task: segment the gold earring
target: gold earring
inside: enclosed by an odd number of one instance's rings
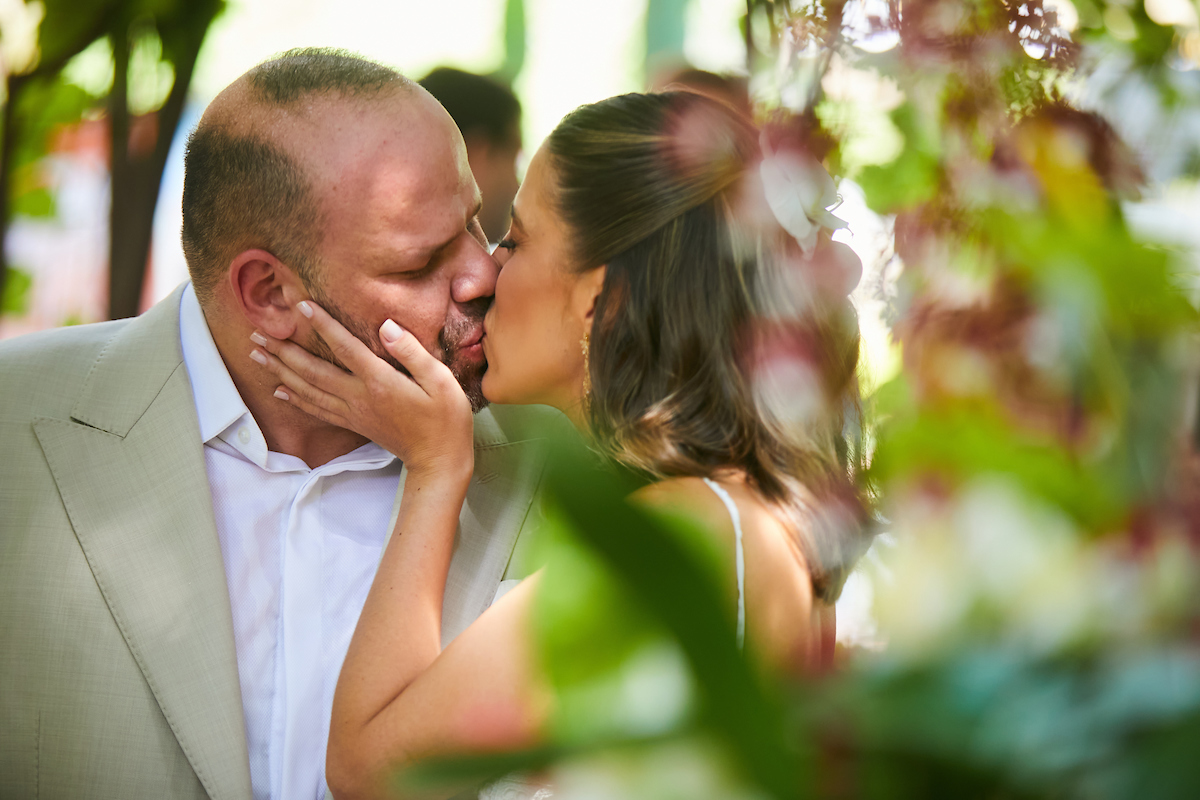
[[[591,388],[589,353],[589,334],[586,330],[581,341],[581,346],[584,363],[583,390],[583,396],[585,404],[590,400]]]

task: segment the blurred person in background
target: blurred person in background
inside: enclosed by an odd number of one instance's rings
[[[442,104],[457,124],[465,141],[470,166],[482,194],[483,206],[478,217],[489,242],[496,243],[508,228],[512,202],[518,187],[516,161],[522,146],[520,102],[508,87],[491,78],[448,67],[439,67],[420,80],[420,84]]]
[[[577,109],[562,121],[533,158],[514,205],[512,226],[496,252],[502,267],[485,325],[484,397],[501,404],[547,404],[561,410],[607,457],[644,475],[648,483],[633,496],[640,503],[692,517],[711,531],[717,548],[728,556],[727,595],[738,641],[775,670],[801,671],[829,663],[833,642],[833,603],[856,553],[863,507],[837,453],[843,407],[856,390],[857,328],[845,280],[829,293],[810,296],[806,319],[823,315],[820,326],[784,318],[783,262],[811,245],[816,255],[842,247],[812,225],[811,239],[795,240],[770,216],[800,209],[787,202],[770,204],[760,176],[760,136],[743,114],[698,93],[623,95]],[[310,306],[314,328],[343,355],[347,374],[292,343],[270,336],[258,356],[282,383],[284,403],[339,426],[349,427],[403,455],[411,470],[396,525],[350,648],[335,696],[329,755],[330,786],[343,799],[389,796],[393,770],[428,756],[537,746],[545,735],[552,703],[535,652],[529,618],[540,574],[521,582],[443,651],[437,645],[441,599],[469,468],[470,407],[449,371],[421,348],[413,335],[390,319],[379,330],[386,350],[409,370],[400,374],[319,308]],[[812,413],[798,426],[764,396],[762,368],[797,346],[820,354],[821,365],[803,389],[825,393],[830,413]],[[544,798],[549,790],[513,779],[485,787],[482,798]]]
[[[326,740],[335,681],[377,565],[408,465],[360,434],[327,424],[274,399],[275,379],[247,358],[254,329],[300,342],[335,364],[342,349],[319,338],[297,304],[314,297],[379,356],[389,357],[375,333],[385,319],[398,320],[453,376],[463,408],[461,458],[482,473],[452,512],[459,542],[430,647],[441,648],[489,605],[500,583],[526,516],[541,467],[533,444],[508,439],[525,412],[482,410],[482,321],[499,273],[477,219],[481,201],[454,121],[426,91],[389,68],[339,51],[305,49],[286,53],[249,71],[214,99],[190,137],[186,156],[182,235],[191,281],[139,318],[35,333],[0,345],[0,798],[324,798]]]

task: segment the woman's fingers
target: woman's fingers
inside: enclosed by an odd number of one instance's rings
[[[308,384],[346,400],[354,379],[343,370],[327,361],[314,355],[307,350],[291,341],[275,339],[256,330],[251,336],[251,340],[276,357],[295,374]]]
[[[303,396],[285,384],[276,389],[275,396],[311,416],[323,422],[342,428],[348,427],[345,420],[334,414],[305,400]]]
[[[316,418],[360,434],[404,459],[413,474],[459,474],[471,464],[472,421],[471,404],[448,367],[426,351],[418,339],[389,320],[380,330],[383,346],[409,373],[395,369],[311,302],[305,314],[349,372],[313,355],[294,342],[278,340],[257,331],[250,337],[257,346],[250,356],[283,384],[278,398]]]
[[[283,343],[268,338],[257,333],[251,338],[260,346],[251,352],[250,357],[278,378],[283,385],[283,399],[319,419],[334,424],[343,424],[348,405],[340,398],[314,385],[306,380],[275,355],[265,349],[273,345],[277,347]],[[270,342],[263,346],[263,341]],[[277,389],[276,396],[281,395]]]
[[[428,352],[415,336],[402,328],[392,320],[388,318],[380,328],[380,339],[385,349],[407,369],[416,383],[428,394],[432,395],[445,379],[453,380],[453,376],[444,364]]]
[[[357,374],[376,365],[378,357],[362,342],[313,301],[307,300],[299,303],[296,308],[308,319],[319,336],[325,341],[333,355],[341,365],[351,372]]]

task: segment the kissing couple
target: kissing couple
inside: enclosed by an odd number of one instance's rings
[[[26,336],[0,345],[0,642],[0,797],[345,798],[388,796],[393,769],[431,754],[537,745],[551,709],[528,626],[540,574],[524,575],[513,554],[533,529],[545,451],[538,442],[567,418],[602,455],[649,478],[630,501],[695,517],[728,557],[729,604],[739,642],[774,669],[798,670],[829,661],[833,639],[832,602],[845,569],[819,522],[827,505],[858,511],[839,452],[840,410],[856,387],[857,333],[844,292],[806,294],[807,313],[826,316],[806,341],[822,368],[809,373],[833,414],[794,415],[760,372],[784,348],[798,264],[830,250],[827,181],[788,187],[813,170],[765,171],[770,145],[741,112],[697,93],[628,94],[579,108],[563,120],[534,156],[514,204],[512,228],[492,254],[477,219],[481,201],[458,128],[430,94],[389,68],[340,51],[302,48],[255,67],[214,99],[188,141],[181,232],[191,280],[141,317]],[[471,724],[481,708],[500,709],[483,732]]]

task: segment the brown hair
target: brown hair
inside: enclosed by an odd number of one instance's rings
[[[765,251],[739,214],[738,188],[758,153],[757,134],[748,119],[724,105],[692,92],[667,92],[659,94],[627,94],[582,107],[566,116],[546,141],[557,183],[557,208],[574,235],[574,262],[579,271],[607,265],[590,336],[590,425],[597,442],[619,461],[655,477],[709,476],[726,467],[742,470],[762,496],[791,519],[808,558],[817,597],[835,599],[852,558],[842,537],[822,532],[821,517],[831,498],[860,509],[839,452],[841,396],[828,398],[840,412],[814,430],[798,431],[767,410],[756,391],[747,353],[753,351],[771,294],[777,293]],[[838,340],[819,344],[825,386],[840,394],[856,391],[857,327],[839,313],[806,323],[814,334]]]

